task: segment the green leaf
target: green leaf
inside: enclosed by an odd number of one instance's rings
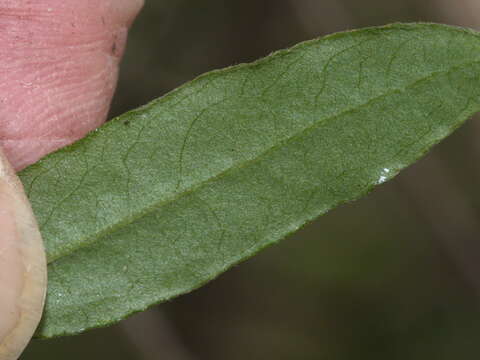
[[[146,106],[121,116],[72,146],[51,155],[23,172],[21,176],[37,215],[47,246],[49,261],[49,290],[45,316],[38,336],[48,337],[77,333],[89,328],[110,324],[130,314],[197,288],[239,262],[283,238],[339,204],[356,199],[416,160],[480,108],[480,36],[472,31],[432,24],[396,25],[343,33],[304,43],[256,62],[206,74]]]

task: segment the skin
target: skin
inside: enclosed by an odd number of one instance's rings
[[[116,84],[119,64],[124,51],[128,29],[143,5],[143,0],[0,0],[0,225],[0,360],[14,360],[18,358],[33,334],[41,316],[45,297],[47,276],[45,254],[39,230],[22,186],[15,173],[49,153],[81,138],[105,121]]]
[[[0,144],[16,170],[20,170],[52,151],[78,140],[105,121],[116,84],[119,63],[124,51],[128,29],[143,4],[142,0],[0,0]]]
[[[40,233],[28,201],[18,178],[3,154],[0,154],[0,227],[1,231],[0,240],[0,282],[1,286],[0,301],[0,360],[16,360],[29,341],[41,317],[46,291],[47,279],[45,254]]]

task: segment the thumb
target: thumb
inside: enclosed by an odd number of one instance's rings
[[[46,289],[46,261],[41,237],[29,203],[23,191],[22,185],[0,150],[0,360],[16,360],[31,338],[40,319],[42,312]]]
[[[143,5],[143,0],[0,0],[0,144],[15,169],[19,170],[35,162],[44,155],[79,139],[105,121],[116,85],[119,63],[124,51],[128,28]]]

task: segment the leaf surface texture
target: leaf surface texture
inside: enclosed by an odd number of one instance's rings
[[[49,156],[22,172],[21,177],[31,200],[45,239],[49,258],[49,291],[45,315],[38,336],[47,337],[78,333],[86,329],[111,324],[130,314],[197,288],[239,262],[283,238],[339,204],[356,199],[408,166],[480,109],[480,39],[478,34],[468,30],[432,24],[396,24],[389,26],[342,33],[303,43],[255,62],[208,73],[143,107],[116,118],[81,141]]]

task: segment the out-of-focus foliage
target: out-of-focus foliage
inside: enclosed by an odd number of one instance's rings
[[[480,195],[477,190],[480,179],[478,138],[480,130],[474,122],[470,122],[423,160],[361,201],[343,207],[323,217],[288,240],[234,269],[195,293],[181,297],[149,313],[151,321],[162,324],[166,321],[158,312],[164,313],[172,325],[168,333],[177,339],[168,344],[188,349],[189,357],[180,357],[171,347],[165,346],[165,330],[148,337],[148,345],[137,340],[128,330],[130,323],[72,338],[33,342],[23,359],[79,358],[156,359],[311,359],[470,359],[480,356],[477,338],[480,331],[478,253]],[[453,23],[444,7],[458,11],[458,1],[439,0],[419,1],[296,0],[236,1],[155,0],[147,2],[145,10],[133,30],[118,93],[112,113],[119,114],[143,104],[206,71],[258,58],[280,48],[331,32],[398,21],[439,21]]]

